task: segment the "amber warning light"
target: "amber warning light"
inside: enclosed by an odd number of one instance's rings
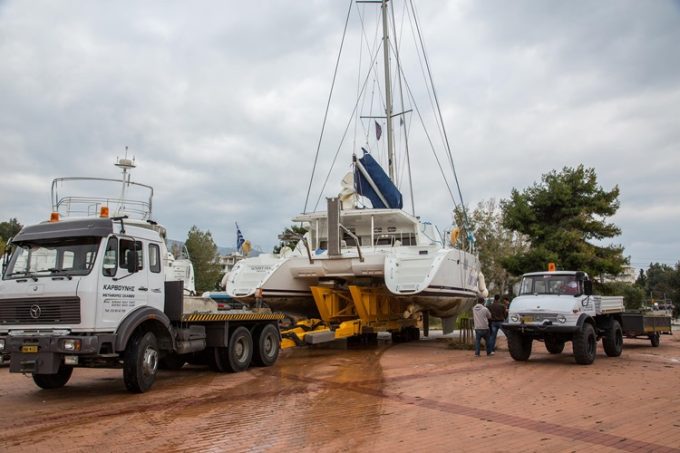
[[[57,212],[51,212],[50,218],[50,222],[53,223],[57,222],[60,220],[59,217],[59,213]]]
[[[108,218],[109,216],[109,208],[106,206],[102,206],[100,209],[100,217],[103,218]]]
[[[556,268],[555,263],[551,263],[553,262],[549,263],[548,264],[548,271],[551,272],[555,272]]]

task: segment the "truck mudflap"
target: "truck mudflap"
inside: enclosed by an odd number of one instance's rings
[[[82,336],[70,335],[66,336],[28,336],[6,337],[8,348],[11,355],[10,366],[10,371],[15,373],[50,374],[56,374],[66,355],[71,356],[94,355],[98,354],[102,344],[113,342],[113,335],[104,335]],[[77,344],[77,347],[67,348],[67,344]]]

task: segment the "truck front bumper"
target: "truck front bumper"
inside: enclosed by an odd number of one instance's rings
[[[501,327],[504,332],[513,331],[520,332],[524,334],[528,333],[536,335],[538,338],[546,334],[572,334],[578,331],[581,327],[573,325],[566,325],[556,324],[548,321],[541,324],[507,323],[503,323]]]
[[[27,335],[15,336],[9,335],[0,337],[0,339],[4,339],[5,349],[10,355],[10,372],[15,372],[38,374],[55,374],[64,362],[64,356],[96,356],[100,351],[101,345],[107,342],[112,344],[115,338],[112,334],[104,335],[89,335],[85,336],[71,335],[58,336],[50,335]]]

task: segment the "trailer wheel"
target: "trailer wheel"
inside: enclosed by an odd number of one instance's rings
[[[612,323],[611,328],[607,331],[605,336],[602,341],[603,343],[604,350],[607,356],[612,357],[617,357],[621,355],[623,346],[623,336],[621,326],[617,320],[613,320]]]
[[[231,335],[229,341],[229,345],[227,353],[227,360],[225,364],[227,369],[232,372],[239,372],[249,368],[253,354],[253,344],[252,337],[248,329],[242,326],[234,330]]]
[[[509,352],[512,358],[517,361],[527,361],[531,355],[533,339],[531,336],[525,336],[518,332],[508,331],[506,334]]]
[[[137,334],[129,343],[124,354],[124,367],[123,372],[124,382],[128,390],[135,393],[143,393],[150,389],[154,382],[158,370],[159,354],[156,337],[152,332],[147,332],[143,334]]]
[[[594,327],[589,323],[585,323],[580,330],[575,333],[573,339],[573,344],[574,356],[577,363],[587,365],[592,364],[595,359],[597,342]]]
[[[266,324],[259,332],[256,336],[257,347],[253,350],[253,362],[258,366],[262,366],[266,367],[271,366],[276,362],[280,351],[280,341],[278,332],[275,326],[271,324]]]
[[[560,354],[563,352],[565,345],[565,341],[556,338],[551,336],[547,336],[544,340],[547,351],[551,354]]]
[[[657,332],[648,336],[651,342],[652,347],[659,347],[660,343],[660,334]]]
[[[72,374],[73,368],[72,366],[68,366],[61,364],[56,374],[33,374],[32,376],[36,385],[43,389],[54,389],[63,387],[69,380]]]

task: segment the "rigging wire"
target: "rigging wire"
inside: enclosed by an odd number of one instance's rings
[[[419,22],[417,18],[415,8],[412,0],[410,0],[411,7],[413,11],[414,21],[421,45],[431,85],[439,116],[443,127],[443,118],[436,90],[434,86],[432,75],[424,44],[424,43],[420,29]],[[446,148],[453,173],[461,204],[461,209],[463,213],[466,230],[469,225],[469,221],[460,186],[452,156],[448,136],[444,127],[443,129],[446,147]]]
[[[321,130],[320,136],[318,142],[312,172],[309,183],[303,211],[303,213],[307,213],[307,206],[317,164],[322,140],[326,124],[332,96],[336,80],[340,60],[348,26],[353,0],[350,0],[340,47],[337,58],[330,90]]]
[[[317,208],[329,179],[334,166],[345,139],[348,131],[352,123],[353,118],[357,111],[360,101],[369,79],[372,72],[369,71],[364,81],[359,97],[356,101],[348,122],[346,126],[335,154],[330,167],[323,184],[318,198],[314,206],[314,211]],[[371,62],[371,67],[375,62],[375,60],[378,54],[376,51],[374,58]]]

